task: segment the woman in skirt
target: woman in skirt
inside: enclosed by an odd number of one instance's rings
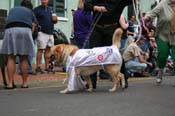
[[[32,3],[28,0],[24,0],[21,2],[21,6],[17,7],[11,9],[7,18],[5,29],[5,33],[2,46],[1,53],[1,54],[5,54],[8,56],[7,69],[8,79],[8,83],[6,87],[6,89],[13,89],[14,87],[13,85],[14,75],[16,71],[16,65],[15,60],[16,62],[16,56],[19,55],[20,59],[22,75],[22,83],[21,87],[24,88],[28,88],[27,80],[28,74],[28,62],[27,57],[30,56],[35,56],[34,48],[34,44],[32,36],[32,26],[34,23],[36,18],[35,17],[32,11],[32,7],[33,7]]]

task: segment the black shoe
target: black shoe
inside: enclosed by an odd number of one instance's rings
[[[49,69],[45,69],[45,72],[50,73],[55,73],[52,68],[47,68]]]
[[[111,76],[106,72],[102,70],[100,70],[100,74],[99,75],[100,79],[111,79]]]
[[[151,76],[156,76],[158,74],[158,70],[155,70],[151,72]]]
[[[36,75],[38,74],[34,71],[30,71],[32,72],[28,72],[28,74],[32,75]]]
[[[11,87],[5,86],[4,89],[11,90],[15,88],[13,87]]]
[[[44,73],[44,71],[39,67],[38,66],[35,70],[36,73]]]
[[[93,89],[96,89],[97,81],[98,80],[92,80],[92,85]]]
[[[93,84],[93,89],[96,89],[96,84]]]
[[[125,88],[128,88],[128,81],[129,80],[125,79]]]

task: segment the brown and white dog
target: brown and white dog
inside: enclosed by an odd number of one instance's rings
[[[98,64],[91,66],[80,66],[75,68],[75,72],[77,76],[80,75],[84,77],[87,82],[87,83],[89,86],[88,92],[89,91],[91,92],[93,90],[92,85],[90,78],[90,75],[100,70],[100,69],[104,69],[110,74],[113,79],[113,88],[108,90],[111,92],[112,92],[116,91],[120,80],[121,80],[122,84],[122,88],[126,87],[125,86],[125,84],[124,75],[121,73],[120,72],[122,61],[121,59],[119,64],[107,64],[103,65],[103,66]],[[81,50],[77,47],[73,45],[60,44],[51,48],[51,54],[55,56],[55,58],[57,61],[65,64],[69,56],[74,56],[75,53],[79,50]],[[114,46],[116,46],[116,50],[118,48],[119,50],[120,46],[120,40],[123,32],[122,29],[118,28],[119,29],[116,29],[113,35],[112,41]],[[68,92],[68,88],[64,89],[66,90],[61,91],[61,93],[66,93]]]

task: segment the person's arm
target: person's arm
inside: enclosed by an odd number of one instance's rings
[[[152,67],[152,63],[148,62],[147,61],[143,59],[141,55],[140,55],[137,57],[139,62],[142,63],[144,63]]]
[[[122,29],[127,29],[129,25],[125,19],[126,18],[122,15],[121,14],[119,21],[120,24]]]
[[[152,66],[152,63],[148,62],[145,60],[143,58],[142,54],[147,55],[145,51],[144,53],[139,47],[134,47],[132,51],[131,51],[134,56],[137,57],[139,62],[142,63],[149,64],[147,65]]]
[[[36,26],[38,22],[35,15],[33,11],[32,12],[32,33],[35,31],[36,27]]]
[[[149,20],[151,17],[152,20],[157,17],[158,17],[158,16],[163,8],[163,3],[164,5],[165,1],[161,1],[154,9],[146,13],[145,17],[144,18],[145,20]]]
[[[92,11],[103,12],[107,12],[107,10],[105,6],[101,6],[95,5],[96,4],[92,1],[94,0],[86,0],[84,4],[84,10],[87,11]]]

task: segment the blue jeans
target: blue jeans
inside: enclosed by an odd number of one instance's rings
[[[147,66],[148,65],[144,63],[140,63],[136,57],[134,60],[127,61],[125,64],[125,68],[130,72],[136,73],[136,72],[140,73],[140,72],[144,71]]]

